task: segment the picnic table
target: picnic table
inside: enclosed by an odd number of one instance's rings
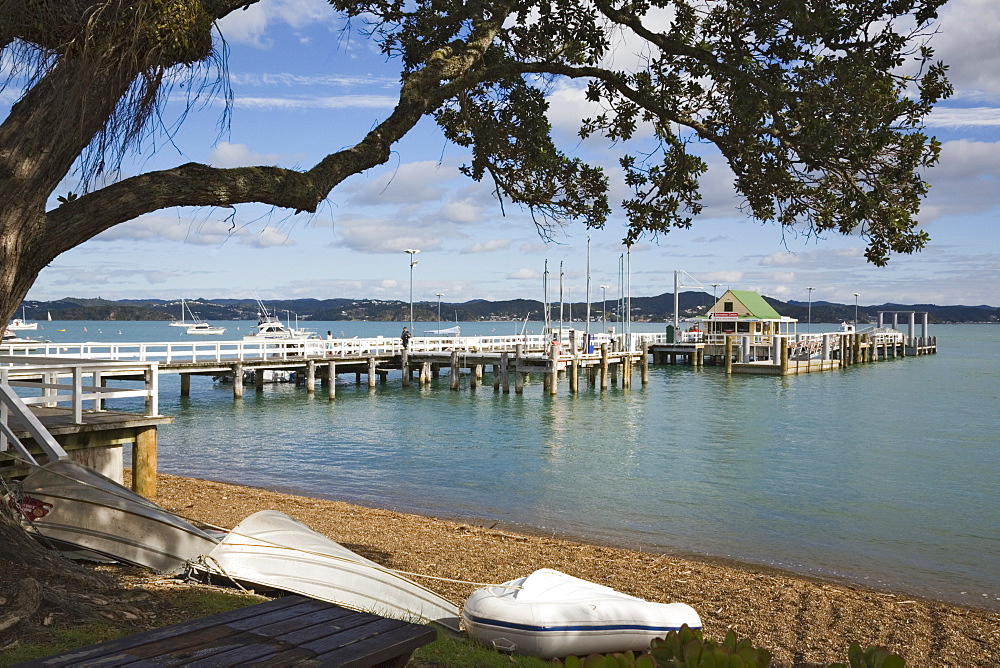
[[[297,595],[290,595],[279,599],[144,632],[20,664],[24,666],[255,666],[294,666],[389,667],[404,666],[414,650],[435,640],[438,632],[432,627],[385,618],[374,614],[350,610],[338,605]]]

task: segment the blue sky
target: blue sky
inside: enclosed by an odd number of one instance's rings
[[[446,143],[432,122],[426,119],[397,147],[388,164],[348,180],[332,194],[316,215],[305,216],[250,205],[230,210],[166,210],[120,225],[57,259],[42,272],[27,298],[47,301],[63,297],[146,298],[231,298],[259,293],[263,298],[343,298],[409,299],[409,248],[420,249],[413,284],[414,300],[449,301],[543,297],[541,276],[546,258],[554,281],[563,262],[567,301],[585,299],[587,238],[591,238],[591,299],[600,300],[602,283],[615,295],[625,222],[615,215],[601,232],[570,225],[545,244],[525,211],[507,203],[502,211],[488,184],[477,184],[459,175],[464,150]],[[817,240],[746,220],[737,209],[726,170],[709,154],[711,169],[702,182],[705,208],[692,227],[638,243],[631,251],[632,294],[646,296],[672,291],[674,269],[684,270],[706,287],[751,289],[782,300],[807,300],[806,287],[814,287],[812,300],[851,303],[858,292],[860,303],[1000,304],[1000,241],[995,223],[1000,210],[1000,9],[994,0],[954,0],[944,9],[933,46],[949,67],[956,94],[930,116],[930,129],[944,144],[941,162],[927,177],[933,186],[920,220],[933,241],[916,256],[895,256],[886,269],[866,264],[861,239],[833,235]],[[171,143],[161,142],[126,168],[126,175],[195,160],[221,166],[260,164],[309,167],[326,154],[353,144],[390,112],[397,93],[398,64],[386,61],[359,33],[344,33],[334,11],[322,0],[266,0],[222,21],[234,98],[230,129],[219,137],[220,106],[215,100],[188,117]],[[613,193],[624,194],[615,177],[616,152],[598,140],[578,141],[573,123],[587,113],[581,90],[573,84],[552,88],[550,118],[564,150],[609,167]],[[615,56],[622,62],[630,57],[628,43]],[[11,104],[9,89],[0,103]]]

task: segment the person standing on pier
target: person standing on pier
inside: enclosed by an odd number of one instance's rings
[[[407,327],[404,327],[401,334],[402,347],[405,349],[408,348],[408,344],[411,337],[411,335]]]

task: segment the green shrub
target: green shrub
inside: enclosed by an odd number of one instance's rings
[[[748,639],[738,641],[733,631],[729,631],[722,643],[704,639],[700,630],[692,630],[686,624],[678,631],[670,631],[664,639],[653,640],[650,651],[637,654],[633,652],[605,654],[593,654],[583,658],[569,656],[562,660],[553,660],[554,664],[568,668],[764,668],[770,665],[771,655],[766,649],[754,647]],[[903,658],[880,647],[873,647],[863,650],[855,643],[849,648],[849,664],[832,664],[829,668],[902,668],[906,665]]]

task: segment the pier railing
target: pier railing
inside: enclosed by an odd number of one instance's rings
[[[23,404],[53,407],[63,404],[71,408],[74,422],[81,425],[86,403],[90,402],[90,410],[101,411],[105,400],[127,398],[143,398],[146,415],[158,416],[158,364],[154,362],[132,362],[27,356],[0,355],[0,386],[13,389]],[[111,376],[118,378],[127,377],[143,380],[143,388],[109,387],[104,379]]]
[[[20,356],[49,359],[66,357],[75,359],[156,362],[162,365],[194,364],[210,362],[223,363],[310,358],[353,358],[402,354],[401,339],[381,337],[357,338],[245,341],[206,341],[119,343],[19,343],[0,346],[0,355]],[[446,337],[413,337],[409,343],[409,353],[492,352],[513,352],[519,344],[524,352],[543,352],[553,339],[545,335],[510,335],[504,336]],[[615,341],[624,346],[624,337],[612,337],[606,334],[593,334],[591,340],[595,346]],[[644,335],[633,334],[633,344],[637,350]],[[569,340],[568,332],[563,332],[563,350],[568,350]],[[578,347],[585,345],[582,335],[575,340]]]

